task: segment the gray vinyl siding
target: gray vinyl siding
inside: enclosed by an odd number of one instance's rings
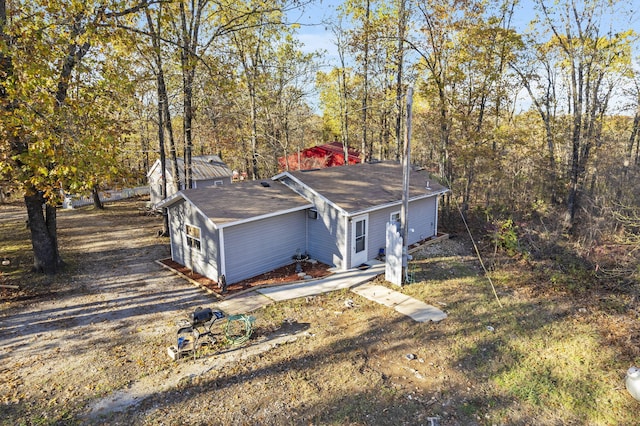
[[[428,238],[435,235],[436,207],[436,196],[417,200],[410,202],[409,207],[408,228],[409,226],[408,239],[407,245],[410,245]],[[371,259],[377,256],[380,248],[386,247],[386,225],[390,219],[391,213],[401,211],[401,204],[398,205],[374,211],[369,214],[368,245],[368,258]]]
[[[369,213],[369,232],[368,239],[369,237],[368,250],[368,259],[373,259],[378,255],[379,249],[386,247],[386,224],[389,222],[391,213],[400,210],[400,205],[387,208]]]
[[[226,272],[226,279],[229,284],[249,278],[292,263],[297,248],[302,252],[307,251],[306,236],[306,211],[299,211],[228,227],[222,230],[225,250]]]
[[[185,211],[186,203],[182,200],[168,208],[168,221],[170,236],[171,256],[174,261],[183,265],[185,265],[185,260],[187,257],[185,253],[185,248],[183,243],[184,239],[183,235],[185,219]]]
[[[222,182],[223,185],[227,185],[231,184],[231,178],[230,176],[227,176],[223,177],[219,177],[203,180],[194,181],[194,188],[202,188],[216,186],[216,182]]]
[[[408,237],[408,245],[410,245],[436,235],[436,231],[435,227],[436,223],[437,205],[437,196],[433,196],[428,198],[415,201],[410,204],[409,211],[409,225],[410,231]],[[412,228],[414,231],[410,232]]]
[[[150,192],[150,202],[152,206],[158,203],[163,200],[162,199],[161,192],[162,190],[159,184],[155,183],[151,183],[149,186]]]
[[[308,237],[308,251],[311,257],[319,261],[328,265],[341,268],[346,265],[345,252],[345,219],[342,213],[327,203],[306,187],[299,185],[287,177],[282,180],[282,181],[312,203],[318,212],[318,219],[308,219],[307,225]]]
[[[217,281],[218,277],[219,254],[218,247],[218,231],[212,226],[211,222],[196,211],[191,204],[181,201],[170,208],[169,213],[169,226],[171,230],[171,247],[172,259],[176,262],[189,268],[195,272],[206,276]],[[186,238],[185,227],[187,224],[199,227],[201,232],[201,250],[199,251],[187,245]]]
[[[345,231],[344,226],[345,220],[342,214],[321,201],[316,201],[316,209],[318,212],[318,219],[308,219],[309,251],[310,256],[318,260],[323,263],[336,267],[342,267],[344,264],[344,249]]]

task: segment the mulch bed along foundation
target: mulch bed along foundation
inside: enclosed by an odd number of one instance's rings
[[[189,280],[221,298],[232,296],[247,291],[269,286],[288,284],[304,280],[295,271],[296,267],[295,263],[268,272],[239,282],[227,285],[226,292],[223,294],[217,282],[193,271],[187,267],[176,262],[170,259],[162,259],[157,262],[177,272]],[[305,261],[302,265],[302,269],[305,275],[313,279],[325,277],[331,275],[330,266],[319,262],[313,263]]]
[[[295,272],[296,266],[295,262],[291,264],[239,282],[227,285],[227,291],[223,294],[217,282],[193,271],[187,267],[168,258],[157,261],[162,265],[177,272],[187,279],[220,298],[228,297],[259,288],[270,286],[288,284],[296,282],[305,281]],[[325,277],[331,275],[330,266],[319,262],[314,263],[308,262],[303,262],[302,264],[305,275],[314,279]],[[419,242],[407,247],[410,253],[424,246],[440,240],[450,238],[448,234],[439,233],[438,235]]]

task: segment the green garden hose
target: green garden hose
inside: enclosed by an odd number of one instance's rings
[[[253,324],[255,321],[255,317],[242,314],[243,315],[233,315],[229,316],[225,325],[225,336],[227,341],[232,344],[235,345],[241,344],[249,340],[253,330]],[[238,321],[244,328],[243,332],[238,333],[236,329],[232,328],[238,325]]]

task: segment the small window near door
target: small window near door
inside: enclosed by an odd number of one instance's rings
[[[356,233],[355,237],[356,245],[355,244],[356,253],[359,253],[366,249],[366,219],[363,219],[356,222]]]
[[[400,211],[395,212],[391,213],[390,218],[390,223],[394,224],[396,225],[396,229],[399,233],[401,224],[400,214]]]
[[[185,225],[185,228],[187,243],[188,246],[198,251],[201,251],[201,232],[200,228],[195,226],[189,225]]]

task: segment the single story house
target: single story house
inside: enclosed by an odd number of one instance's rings
[[[192,170],[193,184],[194,188],[231,184],[232,172],[219,156],[216,155],[192,156]],[[147,174],[150,192],[150,199],[151,205],[155,205],[163,200],[162,195],[162,176],[160,162],[158,158],[153,164]],[[174,179],[172,172],[171,160],[167,158],[165,166],[165,174],[167,181],[167,198],[177,192],[177,185]],[[184,186],[185,178],[185,171],[184,160],[178,157],[177,162],[178,173],[180,181]]]
[[[338,166],[344,165],[344,148],[342,142],[334,142],[328,144],[320,145],[303,149],[284,157],[278,157],[279,167],[281,171],[292,170],[306,170]],[[352,148],[348,148],[348,164],[356,164],[361,162],[359,152]]]
[[[159,205],[168,209],[172,259],[196,272],[219,282],[223,276],[228,285],[291,263],[296,253],[307,253],[311,258],[343,270],[356,267],[376,257],[386,244],[386,223],[399,222],[402,199],[402,166],[396,162],[379,162],[328,168],[310,171],[284,172],[266,181],[248,181],[226,186],[193,189],[180,191]],[[410,175],[408,222],[408,245],[437,235],[439,196],[449,190],[432,180],[425,171],[413,170]]]

